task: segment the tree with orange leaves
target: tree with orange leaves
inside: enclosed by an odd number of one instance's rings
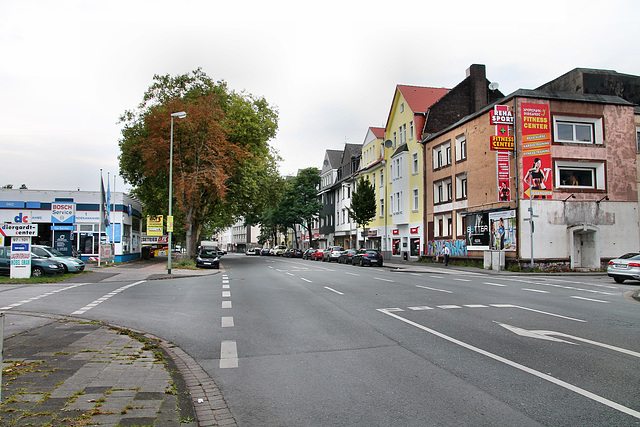
[[[134,187],[133,192],[145,205],[145,214],[166,214],[168,207],[168,189],[171,113],[185,110],[187,118],[174,121],[173,138],[173,192],[175,209],[174,232],[179,239],[182,229],[188,254],[193,255],[205,228],[209,230],[228,227],[239,217],[261,209],[269,200],[269,181],[279,181],[276,165],[278,158],[268,144],[268,140],[274,137],[277,129],[277,113],[264,99],[230,91],[224,81],[215,83],[199,69],[191,73],[175,77],[154,75],[154,83],[144,95],[143,101],[135,111],[128,111],[120,118],[124,125],[120,142],[120,172],[126,181]],[[262,179],[261,185],[256,185],[256,178]]]

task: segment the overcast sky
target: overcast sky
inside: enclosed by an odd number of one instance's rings
[[[281,173],[294,174],[300,168],[321,166],[325,149],[342,149],[345,142],[362,143],[369,126],[384,127],[396,84],[452,88],[465,78],[465,71],[473,62],[487,65],[487,79],[497,82],[505,95],[519,88],[532,89],[577,67],[602,68],[640,76],[640,56],[638,52],[640,3],[636,0],[578,1],[549,0],[527,1],[334,1],[160,1],[156,0],[66,1],[0,0],[0,184],[27,185],[28,189],[99,190],[100,170],[117,176],[120,132],[119,114],[138,105],[154,74],[180,75],[200,67],[214,80],[226,80],[232,89],[264,97],[279,110],[279,133],[271,143],[283,158]],[[118,178],[117,191],[126,187]]]

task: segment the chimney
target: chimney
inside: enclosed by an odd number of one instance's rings
[[[466,71],[466,77],[470,78],[470,97],[472,113],[478,111],[488,103],[488,86],[486,76],[486,68],[484,64],[472,64]]]

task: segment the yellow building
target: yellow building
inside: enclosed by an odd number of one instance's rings
[[[419,140],[426,113],[430,107],[450,90],[443,88],[437,88],[397,85],[393,98],[385,129],[382,162],[384,202],[386,209],[382,234],[381,248],[386,257],[419,257],[424,251],[426,240],[423,219],[424,202],[423,177],[424,170],[422,148]]]
[[[384,236],[385,225],[384,208],[385,197],[384,192],[384,167],[383,162],[384,140],[384,135],[385,129],[378,127],[370,127],[367,132],[362,148],[361,167],[359,175],[369,180],[372,184],[376,193],[377,207],[376,215],[372,222],[368,225],[366,240],[366,247],[375,249],[382,250],[382,240]],[[358,248],[362,247],[365,243],[364,230],[358,229]]]

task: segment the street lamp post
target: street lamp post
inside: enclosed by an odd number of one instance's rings
[[[167,221],[172,217],[172,177],[173,155],[173,133],[174,117],[181,118],[185,118],[187,114],[183,111],[179,112],[173,113],[171,115],[171,122],[170,145],[170,160],[169,183],[169,205],[168,216]],[[168,265],[167,263],[168,274],[171,275],[172,269],[172,228],[168,233]]]

